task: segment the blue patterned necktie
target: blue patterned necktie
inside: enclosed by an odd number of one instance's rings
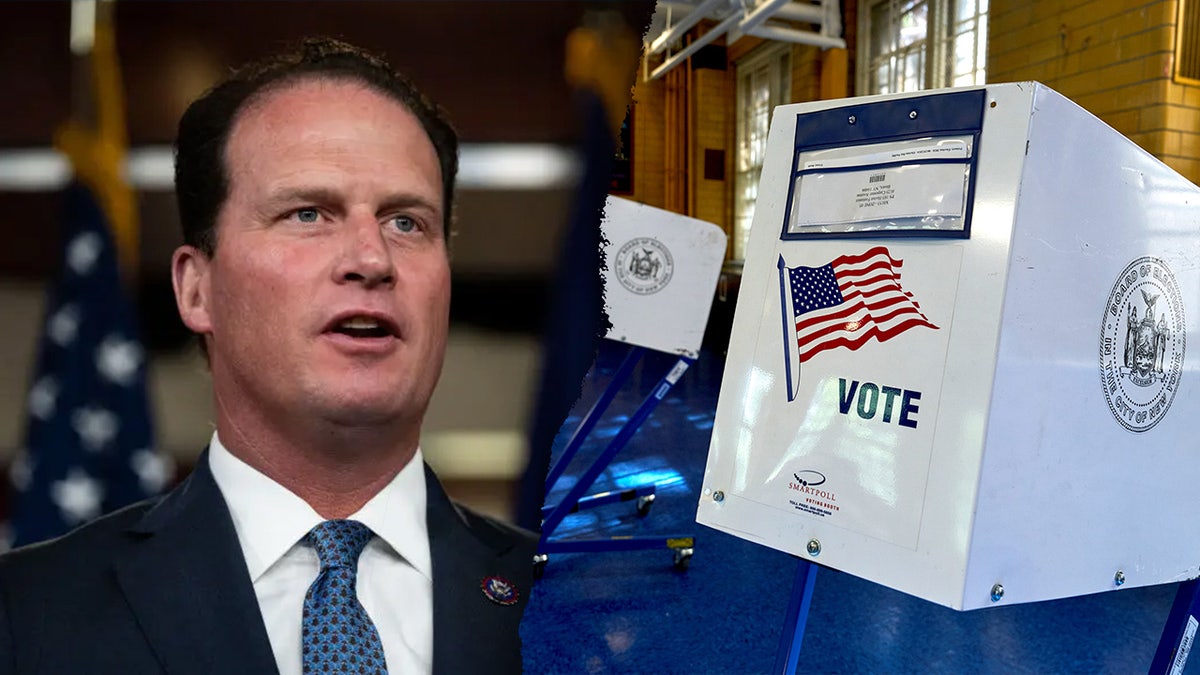
[[[320,572],[306,594],[303,609],[302,629],[303,673],[307,675],[330,675],[348,673],[387,674],[387,669],[382,646],[377,630],[357,598],[356,589],[357,563],[360,554],[372,536],[371,530],[360,522],[349,520],[329,520],[314,527],[305,538],[316,548],[320,562]]]

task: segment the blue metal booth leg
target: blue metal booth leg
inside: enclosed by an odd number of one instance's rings
[[[817,573],[818,566],[803,559],[799,559],[787,612],[774,667],[772,672],[777,674],[792,675],[796,673]]]
[[[589,410],[568,442],[562,454],[549,470],[545,484],[547,492],[557,481],[605,412],[617,394],[628,380],[636,366],[646,352],[646,348],[634,346],[630,350],[607,387]]]
[[[694,360],[689,357],[679,357],[671,369],[658,383],[603,451],[579,477],[566,496],[558,504],[543,506],[542,536],[535,562],[535,576],[539,576],[549,553],[615,551],[627,551],[660,548],[673,550],[673,564],[678,569],[686,569],[693,551],[694,539],[691,534],[677,534],[648,537],[616,536],[586,539],[556,540],[550,538],[567,515],[580,510],[623,501],[637,501],[639,515],[646,515],[654,497],[656,488],[654,484],[584,496],[616,455],[628,442]],[[547,492],[562,475],[567,464],[576,454],[619,390],[630,377],[636,365],[646,352],[645,348],[634,346],[597,402],[593,405],[568,443],[561,457],[548,472]]]
[[[570,513],[614,457],[629,441],[681,374],[695,360],[685,357],[681,357],[674,368],[665,376],[621,429],[591,466],[583,473],[561,502],[547,515],[543,523],[543,540],[548,539],[566,515]]]
[[[1200,622],[1200,579],[1194,579],[1180,584],[1174,603],[1169,614],[1149,671],[1150,675],[1176,675],[1183,672]]]

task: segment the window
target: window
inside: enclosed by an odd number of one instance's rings
[[[763,46],[737,63],[737,112],[735,153],[733,259],[744,260],[747,242],[753,218],[759,180],[765,155],[771,112],[775,106],[789,102],[790,96],[791,47],[785,44]]]
[[[977,85],[985,83],[986,44],[988,0],[870,0],[863,4],[861,34],[869,38],[861,42],[860,63],[868,64],[859,74],[859,90],[863,93],[892,93],[944,87]]]
[[[1200,85],[1200,3],[1196,0],[1180,0],[1176,30],[1175,65],[1175,82],[1182,84]]]

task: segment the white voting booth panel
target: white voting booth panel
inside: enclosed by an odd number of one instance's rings
[[[612,325],[606,336],[610,339],[696,359],[699,352],[726,246],[726,235],[717,225],[610,195],[607,200],[601,229],[606,239],[605,305]]]
[[[1079,107],[1042,85],[1023,83],[784,106],[775,109],[698,513],[698,522],[959,610],[1026,602],[1190,579],[1200,574],[1200,524],[1193,507],[1200,480],[1200,345],[1194,336],[1200,313],[1200,189]]]

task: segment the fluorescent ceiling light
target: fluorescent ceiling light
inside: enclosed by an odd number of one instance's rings
[[[532,190],[568,188],[575,184],[580,174],[579,159],[574,151],[566,147],[549,144],[465,144],[460,147],[458,187],[465,189],[490,190]],[[40,192],[58,190],[67,184],[73,174],[68,160],[54,149],[23,149],[19,150],[0,150],[0,191]],[[134,187],[144,190],[173,190],[173,152],[171,146],[143,146],[130,149],[127,160],[126,177]]]

